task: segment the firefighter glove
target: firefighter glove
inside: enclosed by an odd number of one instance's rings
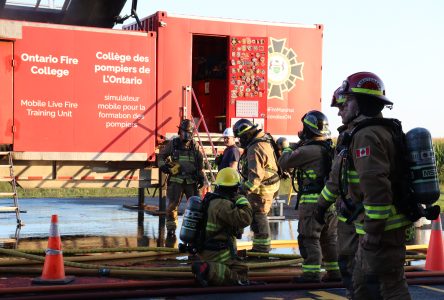
[[[171,174],[171,170],[170,169],[167,165],[164,165],[160,167],[160,169],[163,173],[167,174]]]
[[[325,215],[327,208],[322,207],[318,205],[317,205],[314,211],[313,216],[316,221],[320,224],[322,225],[325,224]]]

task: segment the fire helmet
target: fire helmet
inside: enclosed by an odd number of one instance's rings
[[[385,95],[385,87],[383,82],[376,74],[369,72],[359,72],[351,75],[346,78],[343,82],[339,92],[337,92],[345,95],[350,94],[358,96],[366,96],[377,100],[384,105],[393,105],[393,102],[387,99]]]
[[[341,87],[338,87],[335,91],[333,95],[331,103],[331,107],[341,107],[345,101],[347,99],[343,96],[345,95],[342,93]]]
[[[250,120],[246,119],[239,119],[233,126],[233,128],[234,136],[239,138],[239,141],[242,148],[246,148],[252,139],[256,136],[258,124],[253,124]]]
[[[182,141],[191,141],[193,138],[194,128],[194,122],[188,119],[185,119],[181,121],[178,132]]]
[[[308,112],[303,116],[301,120],[303,124],[303,131],[307,138],[311,135],[329,138],[331,133],[329,129],[329,125],[327,117],[321,112],[314,110]]]
[[[194,122],[188,119],[183,119],[185,120],[182,120],[179,127],[179,131],[182,130],[186,132],[193,133],[194,131]]]
[[[240,178],[239,173],[235,169],[230,167],[226,167],[226,168],[221,169],[218,173],[216,177],[215,183],[217,186],[221,186],[236,187],[240,184]]]

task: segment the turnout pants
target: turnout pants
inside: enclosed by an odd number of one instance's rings
[[[270,230],[269,223],[267,216],[270,210],[274,195],[264,196],[259,196],[261,195],[251,193],[247,195],[247,199],[248,199],[252,207],[253,213],[253,219],[252,223],[250,227],[254,234],[253,241],[252,251],[268,253],[270,251],[271,239],[271,234]]]
[[[337,223],[336,211],[330,210],[326,213],[325,218],[326,223],[323,225],[319,224],[312,216],[315,208],[315,204],[300,204],[299,209],[298,236],[299,249],[304,261],[302,266],[304,274],[310,273],[315,276],[320,276],[322,260],[327,271],[339,271],[336,245],[337,237],[336,229]]]
[[[353,299],[353,289],[352,276],[355,263],[355,255],[358,249],[358,234],[356,233],[356,229],[353,223],[352,224],[348,224],[344,221],[339,220],[337,226],[338,241],[337,244],[338,258],[338,262],[343,284],[347,290],[348,296]]]
[[[407,300],[411,299],[408,289],[404,272],[405,252],[405,227],[384,232],[378,246],[371,249],[364,249],[362,246],[363,235],[358,237],[360,240],[356,257],[356,263],[353,275],[354,299],[365,300],[381,299],[402,300]]]
[[[200,256],[209,264],[208,280],[210,286],[238,285],[241,282],[246,282],[248,279],[248,266],[240,260],[231,258],[229,249],[225,250],[215,251],[204,250]]]
[[[185,194],[187,199],[192,196],[199,195],[198,192],[197,186],[195,183],[191,184],[172,182],[168,182],[167,193],[168,205],[166,211],[166,225],[167,231],[175,231],[177,227],[178,221],[178,207],[184,194]]]

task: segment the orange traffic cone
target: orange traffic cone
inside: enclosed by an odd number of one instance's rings
[[[444,247],[442,233],[441,220],[439,215],[438,218],[432,221],[431,233],[428,247],[426,259],[425,270],[436,271],[444,271]]]
[[[46,252],[45,260],[41,277],[34,278],[31,283],[42,284],[65,284],[69,283],[74,280],[74,277],[72,276],[65,277],[64,262],[61,247],[61,240],[60,235],[58,229],[58,215],[52,215],[51,219],[51,223],[50,230]]]

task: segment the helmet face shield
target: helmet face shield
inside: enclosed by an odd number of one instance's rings
[[[186,131],[182,130],[180,130],[180,135],[182,139],[182,140],[187,141],[189,141],[193,139],[193,133],[191,132]]]
[[[185,141],[189,141],[193,139],[194,127],[194,122],[188,119],[183,119],[185,120],[182,120],[179,127],[178,126],[179,130],[178,134],[180,135],[181,139]]]
[[[343,105],[346,100],[345,96],[342,91],[341,87],[340,87],[335,90],[335,91],[332,98],[331,105],[329,106],[333,107],[337,107],[339,108]]]

